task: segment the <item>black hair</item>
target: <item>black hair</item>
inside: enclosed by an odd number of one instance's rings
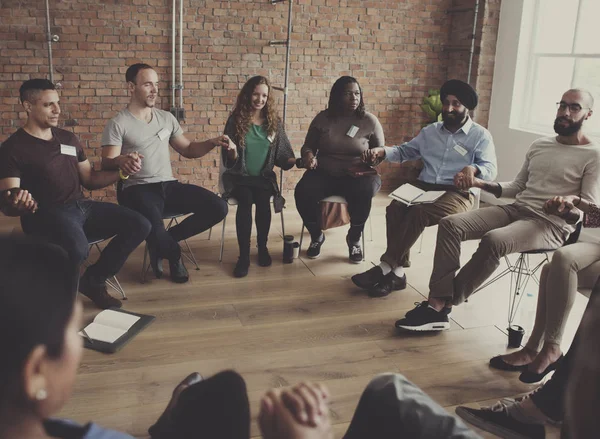
[[[153,67],[147,64],[143,63],[138,63],[131,65],[127,70],[125,76],[126,82],[131,82],[135,84],[135,81],[138,73],[142,70],[149,69],[153,69]]]
[[[355,112],[356,115],[361,118],[365,116],[365,108],[362,90],[359,83],[354,77],[348,76],[343,76],[336,80],[331,89],[329,99],[327,111],[329,116],[336,117],[342,113],[342,98],[346,85],[354,83],[358,86],[360,93],[360,102]]]
[[[35,99],[35,94],[41,91],[50,90],[56,90],[55,85],[50,81],[46,79],[31,79],[24,82],[21,86],[19,90],[20,99],[21,103],[28,101],[33,103]]]
[[[0,350],[3,354],[3,358],[0,362],[0,395],[14,396],[14,391],[8,392],[21,382],[20,377],[26,360],[35,346],[44,345],[49,356],[56,358],[62,354],[65,340],[65,332],[74,310],[78,271],[63,249],[55,245],[35,240],[29,237],[0,235]]]

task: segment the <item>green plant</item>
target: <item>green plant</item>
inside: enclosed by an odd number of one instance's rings
[[[429,96],[423,98],[423,103],[421,107],[428,116],[431,123],[437,122],[442,120],[442,103],[440,97],[440,90],[431,89],[429,92]]]

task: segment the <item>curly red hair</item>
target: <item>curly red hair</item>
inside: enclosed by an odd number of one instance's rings
[[[268,94],[267,101],[261,112],[266,121],[266,130],[269,136],[274,135],[277,130],[279,122],[279,118],[277,114],[274,99],[272,95],[272,88],[267,78],[262,76],[254,76],[245,83],[238,95],[235,106],[231,114],[235,122],[235,128],[239,146],[244,148],[245,137],[252,122],[253,111],[251,101],[253,92],[258,85],[266,85],[268,89]]]

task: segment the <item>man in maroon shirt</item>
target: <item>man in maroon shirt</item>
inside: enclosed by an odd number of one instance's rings
[[[119,271],[129,255],[146,237],[150,230],[150,223],[141,215],[131,210],[112,203],[97,202],[84,198],[81,187],[91,190],[107,186],[119,180],[120,171],[94,171],[77,137],[71,132],[57,128],[60,111],[58,92],[50,81],[43,79],[32,79],[24,82],[20,89],[20,98],[28,117],[25,125],[6,140],[0,148],[0,211],[9,216],[19,216],[24,232],[47,240],[65,249],[73,263],[79,265],[88,257],[90,241],[114,237],[102,252],[97,262],[88,268],[80,281],[79,290],[101,308],[120,307],[122,302],[108,294],[104,281]],[[141,160],[139,156],[132,154],[127,157],[129,174],[141,170]]]

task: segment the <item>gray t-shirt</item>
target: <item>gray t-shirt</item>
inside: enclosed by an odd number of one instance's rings
[[[143,155],[141,171],[123,182],[125,188],[132,185],[153,183],[176,180],[173,175],[171,164],[169,143],[170,139],[182,135],[183,131],[175,117],[169,112],[153,108],[151,121],[147,123],[135,117],[126,107],[109,121],[103,132],[102,139],[102,146],[122,146],[122,154],[127,154],[136,151]]]

